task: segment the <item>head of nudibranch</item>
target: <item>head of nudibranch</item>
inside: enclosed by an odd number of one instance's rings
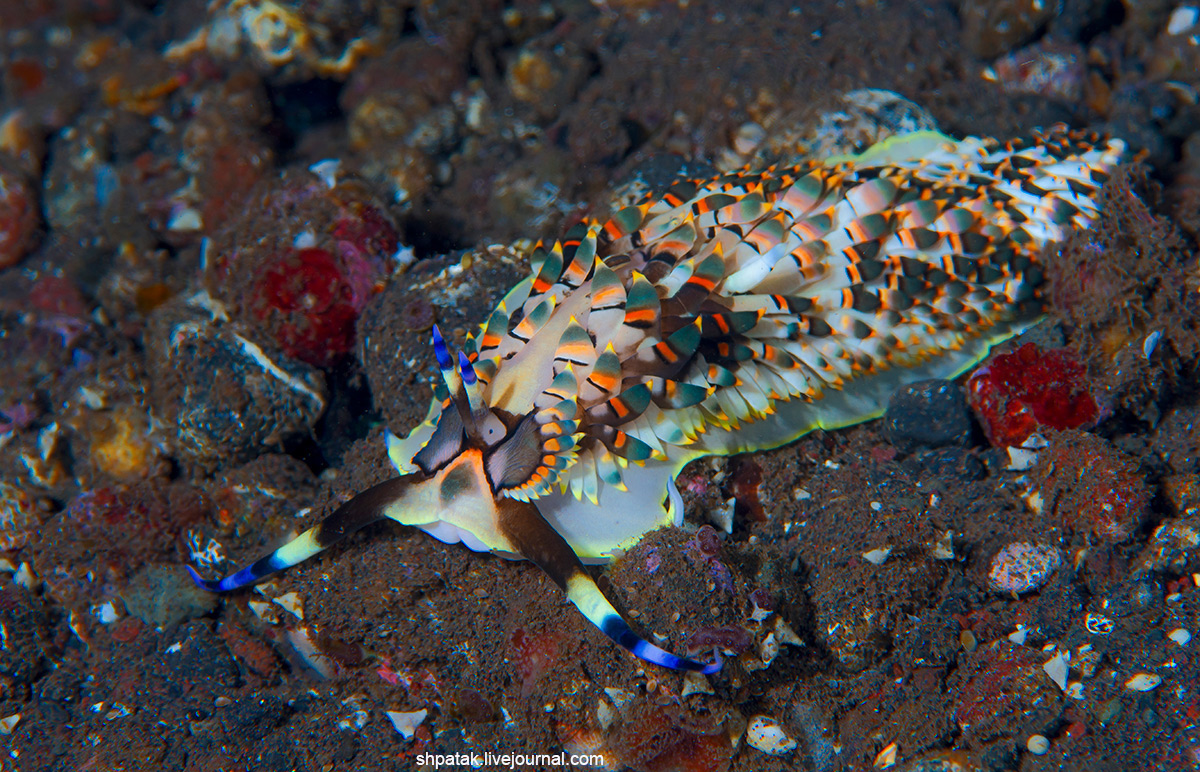
[[[636,635],[590,577],[574,547],[545,518],[531,497],[543,492],[572,453],[575,405],[568,397],[538,402],[528,414],[513,414],[486,406],[484,387],[469,356],[462,352],[455,364],[436,326],[432,338],[444,380],[427,419],[405,439],[388,436],[389,454],[402,474],[358,494],[320,523],[251,565],[219,581],[205,580],[189,567],[195,582],[207,591],[222,592],[241,588],[303,561],[371,523],[385,518],[423,529],[445,543],[460,542],[474,550],[530,560],[546,572],[584,616],[609,637],[645,661],[673,669],[715,673],[721,669],[720,661],[707,664],[672,654]],[[591,505],[593,519],[603,517],[603,511]],[[656,502],[650,511],[662,510]]]

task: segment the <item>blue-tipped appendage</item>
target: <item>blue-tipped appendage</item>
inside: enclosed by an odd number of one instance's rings
[[[193,567],[186,566],[195,584],[202,589],[211,592],[227,592],[255,584],[270,574],[288,567],[290,565],[278,559],[277,554],[273,553],[230,575],[219,580],[211,580],[203,579]]]
[[[444,372],[451,370],[453,366],[453,362],[443,337],[436,323],[432,329],[432,340],[436,359],[440,370]]]
[[[669,669],[699,672],[705,675],[715,674],[723,668],[723,662],[715,649],[716,661],[708,665],[691,659],[679,657],[652,644],[635,634],[620,616],[609,615],[601,626],[601,631],[640,659]]]

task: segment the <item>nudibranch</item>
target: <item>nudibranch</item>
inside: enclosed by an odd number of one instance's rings
[[[673,479],[691,459],[776,448],[817,428],[834,429],[878,417],[895,387],[918,379],[954,377],[983,358],[990,347],[1033,324],[1043,313],[1040,249],[1097,218],[1096,192],[1125,150],[1121,141],[1059,127],[1007,144],[924,131],[890,138],[855,156],[683,182],[622,209],[606,222],[584,221],[551,246],[536,246],[530,276],[514,286],[454,357],[435,327],[432,339],[441,375],[427,419],[402,439],[388,434],[387,452],[400,475],[360,493],[316,526],[249,566],[217,582],[193,578],[208,591],[233,591],[306,559],[382,517],[422,529],[440,540],[538,564],[592,624],[640,658],[668,668],[714,672],[721,667],[672,654],[638,637],[598,588],[583,564],[608,562],[658,527],[681,524],[682,504]]]

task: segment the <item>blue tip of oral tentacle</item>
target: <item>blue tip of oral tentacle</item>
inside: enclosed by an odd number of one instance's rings
[[[274,554],[219,580],[211,580],[203,579],[193,567],[186,566],[193,580],[197,586],[210,592],[227,592],[257,583],[269,574],[288,566],[278,560]]]
[[[465,353],[461,351],[458,353],[460,370],[462,375],[463,381],[467,386],[472,386],[477,382],[477,377],[473,367]]]
[[[432,335],[434,351],[439,367],[443,371],[449,370],[454,366],[443,337],[439,329],[435,323],[432,329]]]
[[[207,580],[201,577],[196,570],[190,566],[185,566],[196,586],[209,592],[220,592],[220,581]]]
[[[646,641],[635,634],[620,617],[608,617],[601,630],[612,639],[627,649],[640,659],[669,669],[699,672],[708,676],[718,672],[723,668],[723,663],[718,654],[715,662],[707,664],[672,654]]]

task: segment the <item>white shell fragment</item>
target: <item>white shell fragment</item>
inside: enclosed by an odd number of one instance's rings
[[[1010,471],[1027,471],[1037,464],[1038,456],[1038,451],[1048,446],[1048,441],[1039,434],[1033,433],[1025,440],[1020,447],[1010,447],[1008,451],[1010,462],[1006,469]]]
[[[953,532],[948,530],[943,533],[934,546],[932,553],[933,558],[939,560],[952,560],[956,557],[953,548]]]
[[[1155,331],[1147,335],[1143,343],[1143,355],[1145,359],[1149,360],[1157,346],[1163,334],[1161,331]]]
[[[327,159],[317,162],[309,166],[308,170],[320,179],[323,184],[329,189],[335,188],[337,184],[337,176],[341,165],[341,161],[336,159]]]
[[[1174,10],[1169,18],[1167,29],[1168,35],[1178,35],[1187,31],[1197,24],[1200,19],[1200,9],[1195,6],[1187,5],[1181,5]]]
[[[1191,635],[1188,630],[1181,628],[1177,628],[1170,631],[1167,636],[1171,640],[1181,647],[1187,646],[1191,639]]]
[[[752,717],[746,731],[746,740],[748,744],[758,750],[771,755],[780,756],[788,754],[797,747],[797,742],[788,736],[775,720],[766,716],[759,715]]]
[[[1043,665],[1043,669],[1050,678],[1060,689],[1065,691],[1067,687],[1067,678],[1069,669],[1068,658],[1060,651]]]
[[[893,741],[879,753],[874,760],[873,764],[876,769],[886,769],[895,765],[898,755],[898,745]]]
[[[1108,635],[1112,633],[1115,626],[1113,620],[1101,614],[1093,612],[1089,612],[1085,619],[1085,626],[1088,631],[1095,635]]]
[[[1048,752],[1050,745],[1050,741],[1044,735],[1036,734],[1029,737],[1026,744],[1028,751],[1036,755],[1043,755]]]
[[[692,694],[714,694],[715,692],[706,676],[700,673],[693,671],[689,671],[684,674],[680,696],[686,697]],[[611,709],[605,702],[601,701],[600,705],[611,713]],[[603,726],[604,730],[609,727]]]
[[[1152,690],[1162,683],[1162,678],[1156,674],[1142,673],[1137,673],[1125,682],[1126,689],[1145,692]]]
[[[881,565],[886,561],[892,550],[892,546],[888,546],[879,548],[863,553],[862,557],[869,562],[876,566]]]
[[[21,718],[21,714],[17,713],[1,718],[0,719],[0,734],[6,735],[10,735],[17,725]]]
[[[428,714],[428,710],[422,709],[412,712],[386,711],[387,716],[395,729],[405,740],[413,739],[416,730],[424,721]]]
[[[298,594],[293,591],[272,599],[272,601],[302,621],[304,620],[304,612],[302,600]]]

